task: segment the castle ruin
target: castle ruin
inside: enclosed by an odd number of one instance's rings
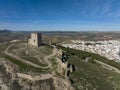
[[[28,41],[28,44],[32,46],[38,47],[42,45],[42,40],[41,33],[31,33],[31,37]]]

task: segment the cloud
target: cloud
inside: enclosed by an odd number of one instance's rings
[[[82,5],[83,7],[82,6],[83,10],[82,8],[83,11],[80,11],[85,13],[83,14],[95,16],[97,15],[98,16],[103,16],[109,14],[111,11],[112,13],[112,8],[114,7],[114,3],[113,5],[114,0],[88,0],[90,1],[86,0],[85,0],[86,2]]]
[[[120,9],[119,5],[120,7],[120,2],[117,0],[110,0],[108,1],[103,5],[102,10],[100,14],[105,16],[106,17],[120,17]]]
[[[107,14],[106,16],[109,17],[120,17],[120,11],[119,13],[120,10],[115,10],[117,11],[113,11]]]
[[[102,0],[98,2],[94,5],[94,8],[92,12],[92,15],[96,15],[103,16],[109,13],[110,11],[111,13],[112,8],[112,4],[113,0]]]

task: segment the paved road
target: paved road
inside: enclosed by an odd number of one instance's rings
[[[120,73],[120,70],[112,66],[102,62],[97,60],[94,61],[102,65],[102,67],[115,72]]]
[[[56,55],[57,51],[56,47],[54,46],[53,45],[53,50],[51,55],[47,56],[44,57],[44,60],[49,64],[45,67],[43,67],[33,63],[24,59],[23,59],[16,55],[12,53],[10,53],[8,52],[9,48],[13,46],[15,44],[13,44],[9,46],[5,49],[4,53],[9,56],[15,58],[20,61],[22,61],[22,62],[30,65],[34,67],[41,68],[48,68],[52,66],[51,62],[47,59],[49,59]]]

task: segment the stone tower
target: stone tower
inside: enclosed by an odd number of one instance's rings
[[[31,33],[31,38],[30,38],[28,43],[33,46],[38,47],[42,45],[42,40],[41,33]]]

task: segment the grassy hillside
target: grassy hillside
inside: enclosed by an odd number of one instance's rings
[[[31,66],[20,61],[16,59],[5,54],[4,51],[9,45],[14,44],[12,43],[3,43],[5,44],[0,44],[0,58],[4,58],[10,61],[18,66],[21,72],[29,72],[27,71],[32,72],[46,73],[51,72],[51,69],[47,68],[46,69],[38,68]],[[32,57],[28,56],[25,55],[24,57],[27,59],[30,59],[28,60],[34,63],[37,63],[42,66],[45,66],[42,64],[37,62],[39,61],[35,59],[37,58],[34,58],[31,56]],[[51,51],[48,52],[43,51],[45,52],[41,51],[41,53],[44,52],[43,53],[48,55],[49,54],[52,52],[52,48],[51,47],[46,45],[47,46],[42,46],[47,49],[44,49],[47,50],[49,49]],[[10,51],[14,49],[20,48],[19,45],[20,44],[22,43],[21,42],[17,43],[13,43],[17,45],[16,47],[14,46],[10,48]],[[41,48],[40,50],[42,50]]]
[[[23,43],[19,42],[21,43],[16,43],[12,46],[9,48],[9,52],[13,53],[21,58],[31,62],[35,64],[37,64],[44,67],[48,65],[47,64],[44,59],[44,57],[50,55],[52,52],[52,47],[48,45],[43,45],[38,48],[39,47],[34,47],[23,45],[26,43]]]
[[[107,59],[96,54],[90,53],[83,51],[76,50],[62,47],[58,47],[61,48],[66,51],[67,51],[68,55],[69,54],[68,58],[68,62],[74,65],[75,65],[75,67],[76,71],[72,73],[70,73],[70,78],[73,82],[73,84],[77,90],[120,90],[120,74],[113,72],[103,68],[99,65],[94,62],[94,59],[100,60],[100,58],[102,62],[103,61],[107,63],[109,63],[109,61]],[[90,62],[84,62],[83,58],[88,57],[88,56],[92,58],[91,59]],[[116,65],[120,66],[120,64],[115,62],[114,63],[113,65],[118,66]]]

